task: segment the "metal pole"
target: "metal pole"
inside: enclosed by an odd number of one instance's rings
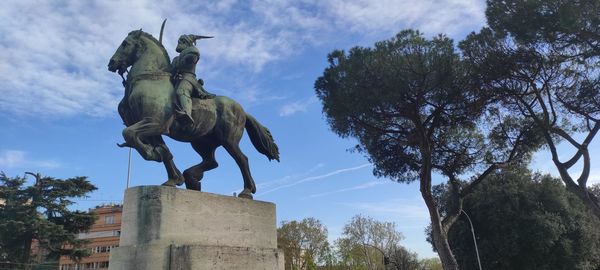
[[[130,147],[129,149],[128,160],[127,175],[127,179],[126,188],[129,188],[130,183],[131,169],[131,153],[132,151]]]
[[[479,269],[482,270],[482,268],[479,255],[476,239],[475,232],[474,234],[474,229],[473,225],[469,216],[465,211],[461,209],[460,211],[465,214],[470,224],[472,235],[475,247]]]

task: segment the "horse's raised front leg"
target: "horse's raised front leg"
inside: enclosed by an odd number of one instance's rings
[[[223,145],[229,154],[233,157],[240,169],[243,177],[244,183],[244,189],[237,197],[252,199],[253,198],[252,194],[256,192],[256,189],[254,181],[251,175],[248,162],[248,158],[244,155],[239,146],[237,142],[235,143],[228,142]]]
[[[172,155],[166,146],[156,146],[146,143],[141,139],[145,138],[149,138],[156,135],[160,136],[164,128],[158,121],[154,121],[153,119],[148,117],[124,129],[122,133],[125,141],[122,145],[134,148],[145,160],[150,160],[160,162],[167,160],[172,159]]]
[[[203,177],[203,173],[218,167],[218,164],[215,158],[215,151],[218,146],[216,144],[195,142],[191,144],[195,151],[200,154],[202,158],[202,162],[189,168],[185,170],[183,174],[185,179],[186,188],[193,190],[201,191],[201,181]]]

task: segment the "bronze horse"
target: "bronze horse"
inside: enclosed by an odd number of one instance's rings
[[[251,198],[257,190],[249,169],[248,160],[238,146],[245,128],[248,132],[251,141],[256,149],[270,160],[279,160],[279,151],[268,129],[244,111],[240,104],[229,98],[222,96],[204,100],[194,98],[192,115],[195,124],[192,129],[182,128],[174,119],[174,104],[175,98],[174,87],[171,80],[171,65],[169,56],[160,42],[140,29],[129,33],[109,61],[108,70],[112,72],[118,72],[121,76],[130,68],[124,81],[125,95],[119,106],[119,113],[127,127],[123,130],[124,143],[120,145],[134,148],[145,159],[164,163],[169,179],[162,185],[173,186],[185,183],[188,189],[201,190],[200,182],[204,172],[215,168],[219,165],[215,159],[215,150],[222,145],[236,162],[240,169],[244,180],[244,188],[238,197]],[[183,176],[173,162],[173,157],[161,136],[166,135],[178,141],[191,143],[192,148],[202,157],[202,162],[185,170]]]

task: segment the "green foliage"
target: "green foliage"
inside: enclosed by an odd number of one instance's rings
[[[510,118],[496,101],[494,96],[478,87],[473,87],[470,71],[456,51],[452,40],[442,35],[429,39],[424,38],[418,31],[406,30],[397,34],[394,38],[376,43],[374,48],[354,47],[347,52],[334,50],[328,57],[329,65],[315,83],[316,94],[323,101],[323,110],[333,131],[343,137],[356,137],[360,143],[356,148],[367,156],[374,165],[374,173],[378,176],[385,176],[400,182],[420,181],[420,190],[431,215],[433,236],[443,263],[447,269],[457,269],[456,263],[446,240],[446,233],[458,214],[462,198],[481,181],[483,175],[510,162],[527,162],[531,152],[540,146],[529,122],[519,119]],[[431,176],[434,171],[448,177],[454,191],[453,196],[457,207],[441,215],[431,193]],[[488,168],[480,175],[475,175],[471,181],[459,185],[458,176],[476,172],[484,166]]]
[[[307,269],[316,269],[317,263],[326,263],[330,252],[329,245],[327,238],[327,228],[318,220],[314,218],[306,218],[299,222],[294,221],[289,222],[283,221],[280,227],[277,231],[278,235],[278,246],[283,249],[286,263],[285,268],[302,270]]]
[[[367,154],[370,161],[374,163],[376,175],[391,177],[398,181],[411,181],[419,178],[419,170],[423,163],[423,141],[427,142],[435,168],[450,170],[459,173],[471,168],[478,155],[482,138],[476,128],[475,122],[481,114],[481,101],[475,93],[464,88],[464,71],[458,55],[455,51],[452,40],[444,36],[439,36],[429,40],[417,31],[407,30],[399,33],[394,38],[376,43],[374,48],[354,47],[347,53],[343,51],[334,51],[328,55],[329,66],[315,84],[316,93],[323,103],[323,110],[333,131],[343,137],[355,137],[361,142],[357,149]]]
[[[600,49],[600,16],[598,16],[600,8],[600,2],[596,0],[563,1],[559,0],[509,0],[505,1],[487,1],[488,6],[486,13],[489,26],[496,31],[514,36],[521,43],[547,43],[558,49],[578,49],[582,55],[597,55]]]
[[[459,46],[463,53],[466,65],[470,71],[472,87],[477,87],[489,93],[499,100],[506,113],[525,122],[531,123],[551,153],[553,162],[568,190],[577,195],[596,216],[600,217],[600,200],[586,189],[592,159],[587,148],[600,129],[600,45],[600,1],[594,0],[571,1],[553,0],[510,0],[506,1],[488,1],[487,17],[490,28],[484,28],[478,33],[472,33]],[[568,156],[559,153],[556,146],[561,140],[575,151]],[[583,167],[581,175],[575,175],[568,170],[578,163]],[[577,139],[576,133],[584,134],[583,139]]]
[[[590,193],[594,194],[597,197],[595,198],[600,198],[600,184],[598,183],[596,184],[595,184],[590,187],[589,188]]]
[[[410,251],[400,245],[399,241],[403,238],[401,233],[397,231],[394,223],[377,221],[372,218],[358,215],[354,217],[345,225],[342,236],[335,241],[335,250],[330,248],[327,238],[327,229],[319,220],[312,218],[306,218],[301,221],[282,222],[281,226],[278,230],[278,242],[279,248],[283,249],[285,256],[285,269],[293,270],[306,269],[335,270],[375,270],[379,269],[412,270],[438,270],[442,268],[439,260],[433,259],[419,260],[416,253]],[[388,264],[384,266],[384,257],[388,257]]]
[[[421,268],[420,270],[443,270],[442,265],[439,259],[440,258],[431,258],[427,259],[420,260]]]
[[[420,270],[424,268],[422,264],[418,259],[417,253],[412,252],[401,246],[393,248],[395,249],[388,255],[388,265],[386,269],[401,270]]]
[[[48,258],[56,258],[62,254],[77,259],[87,255],[86,251],[80,248],[85,241],[77,239],[75,234],[85,231],[91,227],[95,220],[95,215],[86,212],[69,210],[68,207],[73,204],[72,198],[79,198],[96,189],[85,177],[76,177],[63,180],[50,177],[42,177],[38,174],[34,175],[36,179],[35,184],[31,186],[25,186],[27,178],[21,177],[11,178],[0,172],[0,201],[4,202],[0,206],[0,262],[13,264],[30,264],[32,240],[37,240],[41,249],[48,252]],[[65,245],[72,247],[65,249]]]
[[[593,217],[577,197],[566,191],[560,181],[547,175],[532,174],[525,168],[516,168],[512,170],[494,174],[476,188],[464,201],[464,209],[471,217],[477,238],[483,269],[511,270],[526,269],[585,269],[594,270],[600,267],[600,222]],[[470,226],[464,214],[455,224],[449,232],[449,240],[461,268],[466,270],[478,269]],[[442,204],[448,204],[447,200],[442,200]]]
[[[419,31],[406,30],[397,34],[394,38],[376,43],[373,48],[355,47],[346,52],[337,50],[328,55],[329,65],[315,83],[316,94],[323,101],[323,110],[333,131],[343,137],[353,137],[359,140],[358,150],[366,155],[373,164],[375,175],[388,177],[399,182],[420,181],[421,193],[429,210],[433,223],[432,232],[441,258],[447,269],[457,269],[456,263],[446,240],[446,233],[458,214],[462,198],[481,181],[483,175],[509,163],[523,163],[529,161],[530,153],[539,147],[539,136],[530,122],[524,119],[510,117],[494,95],[472,82],[472,67],[465,65],[456,50],[452,40],[442,35],[427,40]],[[450,211],[444,211],[441,216],[431,193],[431,176],[434,171],[447,177],[454,191],[453,196],[457,206]],[[475,174],[471,181],[459,183],[459,175]]]
[[[383,269],[384,265],[384,256],[397,259],[404,259],[403,257],[411,257],[413,254],[403,254],[408,252],[400,246],[400,242],[403,238],[402,234],[396,230],[396,223],[378,221],[370,217],[358,215],[352,218],[349,223],[344,226],[341,237],[335,242],[340,260],[340,263],[352,269]]]

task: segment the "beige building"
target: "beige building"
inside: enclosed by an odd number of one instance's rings
[[[78,238],[90,241],[86,246],[90,250],[91,256],[82,259],[80,262],[71,261],[68,257],[62,256],[59,260],[59,269],[64,270],[104,269],[108,269],[109,261],[109,256],[111,249],[118,246],[121,229],[122,205],[102,205],[90,210],[97,214],[98,218],[88,233],[79,233]]]

